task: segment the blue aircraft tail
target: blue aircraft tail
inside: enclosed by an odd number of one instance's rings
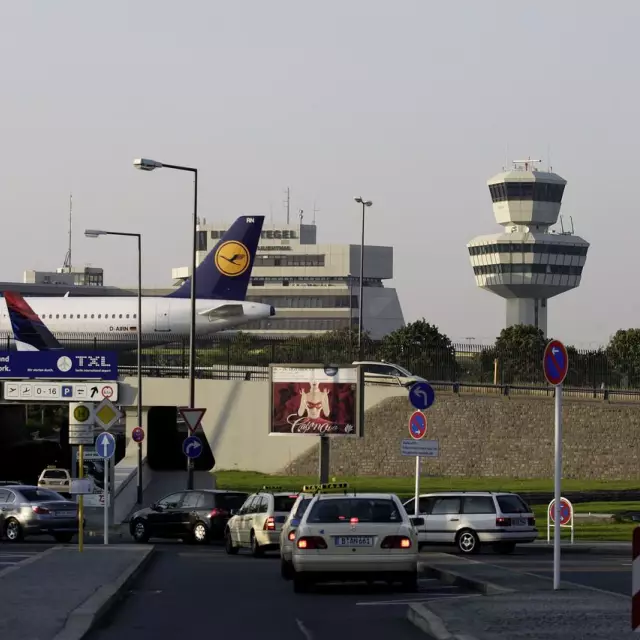
[[[246,295],[264,221],[264,216],[241,216],[231,226],[195,271],[196,298],[242,301],[246,300]],[[175,291],[166,296],[172,298],[190,298],[190,277]]]
[[[30,306],[19,293],[6,291],[1,294],[5,300],[13,332],[17,350],[22,351],[37,351],[63,349],[61,345]]]

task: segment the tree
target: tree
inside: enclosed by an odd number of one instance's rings
[[[626,388],[637,388],[640,384],[640,329],[634,328],[623,330],[618,330],[611,339],[606,349],[607,355],[616,373],[619,377],[619,386]]]
[[[602,384],[607,387],[610,386],[611,378],[611,373],[610,360],[605,351],[601,349],[589,351],[579,351],[572,346],[568,346],[567,350],[569,362],[569,367],[565,384],[570,387],[583,387],[600,388]]]
[[[532,325],[519,324],[508,327],[502,330],[496,341],[494,348],[486,351],[483,358],[484,362],[484,368],[490,365],[492,368],[494,359],[498,359],[498,384],[507,384],[521,383],[528,384],[544,384],[544,375],[542,365],[544,350],[548,341],[545,337],[543,331]]]
[[[429,323],[424,318],[406,325],[389,334],[382,340],[378,353],[378,358],[401,365],[408,369],[413,374],[418,375],[430,380],[454,381],[458,379],[458,366],[456,360],[455,350],[448,336],[440,332],[438,327]]]

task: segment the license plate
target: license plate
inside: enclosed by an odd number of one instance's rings
[[[515,526],[526,526],[528,522],[527,519],[523,518],[516,518],[512,520],[512,524]]]
[[[369,536],[340,536],[335,538],[335,542],[336,546],[363,547],[373,546],[373,537]]]
[[[56,511],[56,516],[61,517],[72,517],[76,514],[75,513],[74,511],[58,511],[57,513]]]

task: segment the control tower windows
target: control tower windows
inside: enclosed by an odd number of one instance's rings
[[[580,276],[582,272],[583,267],[579,266],[541,264],[504,264],[482,265],[472,267],[475,275],[487,275],[512,273],[521,274],[540,274],[561,275]]]
[[[489,188],[493,202],[512,201],[531,201],[561,203],[565,185],[553,183],[533,182],[525,182],[521,183],[513,182],[504,183],[489,185]]]
[[[479,245],[469,247],[469,253],[471,256],[484,255],[496,253],[524,253],[581,256],[587,256],[588,246],[567,245],[556,243],[552,244],[532,243],[508,243],[504,242],[495,244]]]

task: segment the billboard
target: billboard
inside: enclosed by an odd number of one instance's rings
[[[352,365],[339,366],[311,365],[271,365],[270,366],[270,435],[363,436],[363,375],[360,367]]]
[[[46,378],[59,379],[86,379],[117,380],[117,353],[104,351],[75,351],[51,350],[49,351],[10,351],[0,352],[0,378],[7,379],[42,379]]]

